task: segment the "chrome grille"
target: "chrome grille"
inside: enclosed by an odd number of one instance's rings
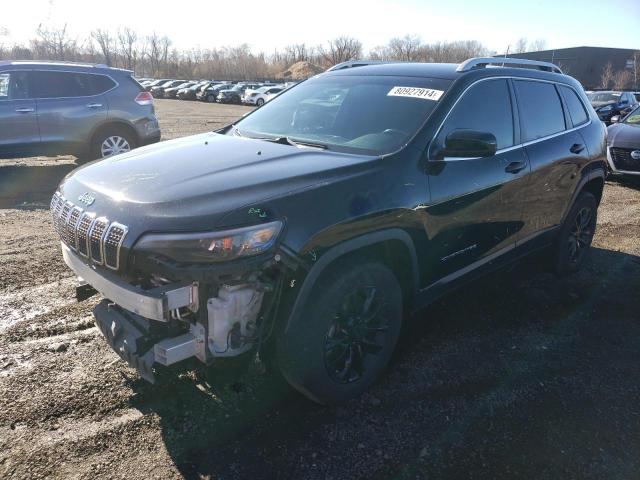
[[[104,235],[108,225],[108,220],[103,217],[95,220],[89,232],[89,247],[91,258],[95,263],[102,264],[103,262],[103,245]]]
[[[635,160],[631,157],[631,153],[634,149],[619,148],[615,147],[611,147],[609,150],[614,164],[616,169],[626,171],[636,172],[640,172],[640,160]]]
[[[65,226],[65,235],[66,243],[74,249],[77,249],[77,240],[76,229],[79,218],[82,213],[82,209],[78,207],[73,207],[69,213],[68,220]]]
[[[63,242],[70,248],[85,257],[90,259],[93,263],[104,265],[111,269],[116,270],[120,267],[120,252],[123,242],[128,230],[126,226],[116,222],[111,222],[105,217],[95,218],[95,213],[87,212],[67,200],[57,191],[51,201],[50,208],[53,219],[54,228]]]
[[[117,269],[119,266],[119,249],[127,229],[124,225],[118,224],[114,222],[109,227],[105,236],[103,253],[104,251],[104,260],[106,265],[112,265]]]
[[[82,256],[87,257],[89,252],[87,243],[88,235],[90,228],[95,217],[95,214],[86,212],[82,214],[82,215],[77,227],[77,233],[78,251]]]

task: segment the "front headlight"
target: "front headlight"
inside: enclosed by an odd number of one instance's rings
[[[152,234],[144,235],[135,247],[135,251],[159,254],[180,262],[222,262],[264,253],[274,246],[283,225],[280,220],[263,224],[223,231],[214,232],[166,234]]]

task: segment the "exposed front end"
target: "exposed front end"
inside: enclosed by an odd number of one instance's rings
[[[105,298],[93,309],[96,324],[113,350],[146,380],[155,383],[157,370],[192,358],[207,365],[217,357],[236,356],[251,350],[259,341],[272,310],[274,281],[270,275],[277,267],[272,255],[253,257],[248,263],[238,262],[235,267],[210,265],[203,271],[162,255],[162,248],[182,247],[161,235],[142,236],[141,253],[132,254],[130,228],[91,209],[92,198],[79,198],[74,203],[56,192],[51,203],[54,227],[60,238],[64,261],[85,285],[82,290],[92,289]],[[231,242],[237,247],[239,242],[250,242],[250,232],[232,232],[234,236],[207,238],[208,245],[215,245],[225,255],[223,244]],[[280,227],[274,230],[259,229],[259,242],[271,234],[276,239]],[[178,254],[191,255],[185,251]]]

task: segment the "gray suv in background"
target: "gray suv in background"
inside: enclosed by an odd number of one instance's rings
[[[0,158],[11,158],[38,155],[72,154],[82,159],[96,159],[128,151],[136,147],[160,141],[160,132],[151,96],[132,76],[132,72],[100,65],[15,61],[11,62],[1,61],[0,66]]]

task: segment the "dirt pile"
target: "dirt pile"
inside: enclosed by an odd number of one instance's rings
[[[307,61],[301,61],[294,64],[287,69],[278,75],[288,80],[304,80],[323,71],[323,69],[317,65],[311,63]]]

